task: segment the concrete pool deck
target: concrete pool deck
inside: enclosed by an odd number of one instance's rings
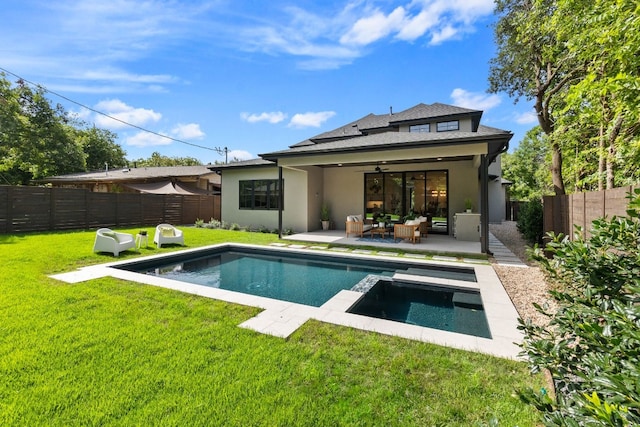
[[[256,307],[263,309],[258,315],[241,323],[240,327],[283,338],[288,337],[307,321],[311,319],[348,327],[465,350],[488,354],[503,358],[516,359],[520,350],[517,344],[522,342],[523,334],[517,328],[518,313],[492,267],[488,264],[479,264],[475,259],[470,262],[438,261],[410,258],[402,260],[413,265],[463,266],[474,268],[478,283],[468,283],[479,290],[492,339],[484,338],[360,315],[346,312],[364,295],[359,292],[343,290],[319,307],[315,307],[178,281],[119,269],[117,266],[143,260],[160,259],[177,252],[141,257],[134,260],[120,261],[85,267],[75,271],[50,276],[68,283],[76,283],[107,276],[178,291],[232,303]],[[352,251],[336,253],[325,248],[278,245],[269,249],[302,254],[316,254],[324,252],[343,257],[347,260],[351,258],[398,262],[398,257]],[[255,245],[237,244],[221,244],[212,246],[178,251],[182,253],[198,252],[204,249],[229,246],[255,248]],[[408,279],[419,281],[425,277],[413,276]],[[446,286],[446,279],[438,285]]]

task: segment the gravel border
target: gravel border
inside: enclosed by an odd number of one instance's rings
[[[549,294],[549,286],[541,269],[526,255],[527,244],[517,229],[516,222],[512,221],[505,221],[500,224],[489,224],[489,231],[523,262],[529,266],[526,268],[497,265],[494,258],[490,258],[493,267],[522,319],[528,320],[537,325],[546,325],[549,319],[536,310],[532,303],[536,303],[554,310],[556,306]]]

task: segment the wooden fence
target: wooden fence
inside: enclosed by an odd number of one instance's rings
[[[575,225],[581,226],[585,231],[588,238],[592,221],[599,218],[626,215],[626,210],[628,206],[628,193],[633,191],[636,186],[627,186],[614,189],[560,196],[547,196],[543,197],[544,213],[543,228],[545,233],[552,231],[557,234],[562,233],[573,238]]]
[[[164,195],[133,193],[98,193],[81,189],[8,186],[0,186],[0,233],[18,233],[23,232],[80,229],[94,229],[102,227],[128,227],[156,225],[164,222],[174,224],[193,224],[198,218],[208,221],[212,218],[219,220],[221,216],[220,207],[220,196],[188,195]]]

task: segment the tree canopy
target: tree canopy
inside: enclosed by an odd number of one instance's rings
[[[70,117],[61,105],[52,105],[45,95],[45,89],[38,87],[34,89],[20,79],[13,87],[4,74],[0,74],[0,176],[4,184],[28,184],[33,180],[48,176],[82,172],[108,161],[119,166],[126,166],[125,152],[115,142],[115,135],[107,131],[91,128],[87,129]]]
[[[495,34],[498,51],[492,60],[489,80],[491,92],[505,91],[517,101],[521,98],[532,101],[550,154],[546,164],[550,171],[555,194],[565,194],[565,187],[578,191],[610,188],[637,181],[640,176],[640,94],[640,7],[636,0],[497,0],[496,5],[497,20]]]

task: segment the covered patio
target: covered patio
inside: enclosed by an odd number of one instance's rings
[[[283,236],[281,239],[301,242],[329,244],[339,246],[364,246],[396,251],[398,250],[410,252],[422,252],[434,254],[441,254],[477,257],[483,255],[480,242],[464,241],[458,240],[452,236],[448,235],[429,234],[428,237],[422,237],[419,243],[414,244],[409,241],[399,239],[395,240],[392,233],[383,237],[366,233],[362,237],[354,235],[347,237],[344,230],[327,230],[325,231],[314,231],[294,234],[289,236]]]

